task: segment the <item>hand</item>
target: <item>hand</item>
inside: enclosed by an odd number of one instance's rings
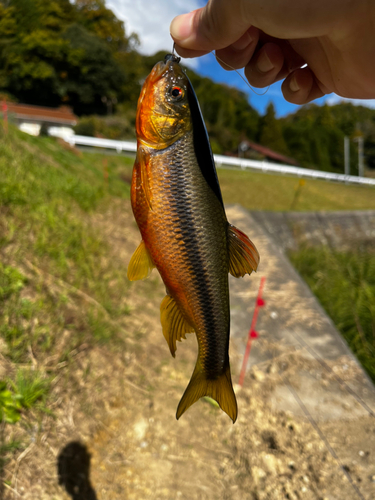
[[[183,57],[196,57],[215,50],[225,69],[229,69],[225,63],[236,69],[243,68],[250,84],[255,87],[266,87],[279,80],[283,80],[282,89],[285,99],[296,104],[304,104],[332,92],[344,97],[366,99],[375,98],[375,38],[373,28],[375,24],[375,2],[363,0],[210,0],[205,7],[177,17],[172,21],[170,30],[178,53]]]

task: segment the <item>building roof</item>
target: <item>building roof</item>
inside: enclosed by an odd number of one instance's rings
[[[61,106],[58,108],[53,108],[30,105],[23,104],[7,103],[8,113],[14,114],[19,119],[24,119],[53,123],[57,123],[73,125],[77,123],[78,119],[69,106]]]
[[[244,143],[251,149],[261,154],[262,155],[275,161],[290,165],[298,166],[298,162],[294,159],[281,154],[270,149],[266,147],[250,141],[246,140],[245,139]]]

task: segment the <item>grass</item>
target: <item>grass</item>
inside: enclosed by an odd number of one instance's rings
[[[129,200],[129,184],[122,180],[123,170],[131,169],[132,160],[122,157],[120,162],[95,154],[83,154],[54,139],[30,137],[11,127],[6,137],[0,129],[0,353],[6,363],[6,379],[0,380],[0,425],[27,427],[32,419],[38,419],[47,411],[52,388],[51,381],[56,375],[60,365],[68,371],[76,351],[83,344],[89,347],[100,343],[109,346],[124,345],[120,327],[116,322],[130,314],[126,299],[129,286],[126,276],[126,263],[114,258],[104,235],[98,232],[95,221],[106,213],[113,203]],[[9,430],[5,430],[0,441],[1,453],[10,454],[14,452]],[[53,365],[47,359],[54,359]]]
[[[105,231],[106,224],[116,225],[116,220],[105,220],[114,205],[119,206],[129,199],[129,188],[133,159],[117,156],[104,156],[98,153],[82,153],[54,139],[30,137],[11,127],[6,137],[0,129],[0,353],[6,364],[6,379],[0,380],[0,420],[7,429],[0,434],[0,451],[9,454],[23,446],[9,428],[27,428],[47,410],[55,386],[53,381],[64,369],[63,383],[70,387],[69,369],[83,344],[87,350],[96,345],[125,349],[124,334],[130,309],[128,304],[129,286],[126,276],[126,265],[106,240]],[[225,203],[240,203],[251,209],[287,210],[293,202],[298,210],[375,208],[375,190],[307,180],[296,201],[297,179],[254,173],[219,169]],[[145,285],[145,293],[153,293],[157,282],[150,279]],[[356,339],[358,350],[366,351],[372,348]]]
[[[269,174],[225,168],[218,168],[217,170],[224,201],[227,204],[237,203],[250,210],[288,211],[293,210],[301,211],[336,210],[366,210],[375,209],[375,187],[356,186],[310,179],[301,180],[295,177]],[[113,172],[121,172],[122,177],[130,181],[133,160],[129,159],[128,163],[124,166],[124,157],[112,155],[108,157],[108,163]],[[91,153],[85,153],[83,158],[100,157]]]
[[[37,403],[45,403],[49,390],[50,384],[50,380],[42,373],[38,371],[26,369],[18,369],[16,375],[15,380],[11,382],[12,388],[18,400],[21,407],[25,409],[30,409]]]
[[[302,186],[297,178],[285,176],[266,174],[254,172],[219,168],[218,175],[222,191],[224,202],[228,204],[238,203],[250,210],[260,210],[283,211],[295,210],[299,211],[338,210],[360,210],[375,209],[375,187],[355,186],[316,180],[306,180]],[[300,191],[296,200],[296,191]]]
[[[4,422],[12,424],[18,421],[20,417],[20,410],[21,406],[19,401],[19,397],[12,391],[8,387],[6,381],[0,381],[0,425]]]
[[[342,252],[332,251],[328,248],[306,248],[290,254],[291,261],[308,284],[347,342],[349,346],[371,378],[375,383],[375,254],[360,252]]]

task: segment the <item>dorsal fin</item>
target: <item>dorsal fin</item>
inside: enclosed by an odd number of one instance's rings
[[[217,175],[213,156],[207,131],[196,95],[192,85],[188,77],[187,77],[189,85],[188,86],[188,98],[193,125],[193,139],[195,152],[200,169],[206,181],[224,207],[222,196]]]

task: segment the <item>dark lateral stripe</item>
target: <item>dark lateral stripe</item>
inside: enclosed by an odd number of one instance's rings
[[[188,80],[188,97],[191,114],[193,125],[193,135],[194,147],[197,160],[202,173],[206,181],[224,207],[223,201],[212,152],[206,128],[200,108],[196,94],[189,79]]]
[[[181,186],[178,198],[170,197],[171,209],[171,214],[178,224],[182,239],[185,244],[183,252],[183,256],[187,266],[194,270],[194,274],[192,278],[196,289],[201,290],[211,296],[211,300],[199,304],[201,310],[203,314],[203,319],[206,331],[206,334],[203,342],[207,350],[207,355],[202,359],[207,377],[215,380],[220,373],[220,355],[217,342],[212,334],[218,326],[217,321],[212,306],[214,298],[214,292],[211,287],[210,280],[205,268],[203,257],[199,252],[200,244],[195,230],[193,217],[194,209],[192,202],[193,200],[186,195],[187,191],[183,185],[183,179],[178,179]]]

